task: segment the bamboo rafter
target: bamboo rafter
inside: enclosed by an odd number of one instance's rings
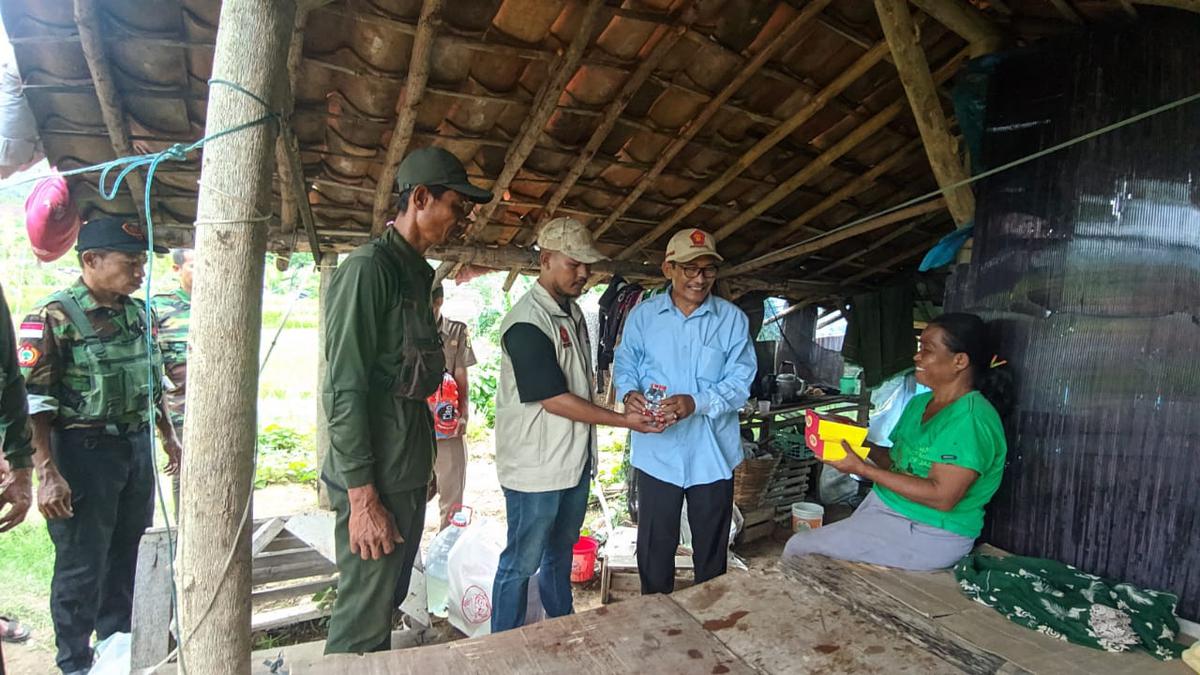
[[[386,151],[383,167],[377,180],[372,217],[372,233],[382,233],[389,215],[388,209],[391,204],[392,185],[395,180],[397,170],[411,141],[417,116],[417,110],[423,98],[432,60],[434,40],[444,0],[424,0],[413,45],[406,84],[397,103],[399,114]]]

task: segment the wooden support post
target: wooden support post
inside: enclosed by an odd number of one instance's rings
[[[945,200],[939,198],[863,222],[849,228],[841,229],[813,239],[769,253],[736,265],[723,272],[722,276],[742,275],[762,267],[810,254],[839,242],[915,217],[943,209],[946,205]]]
[[[971,47],[971,56],[975,57],[994,52],[1001,48],[1005,41],[1005,34],[981,12],[968,2],[962,2],[958,0],[910,0],[913,4],[937,21],[967,41]]]
[[[710,100],[692,121],[688,122],[636,186],[595,230],[597,238],[612,227],[624,214],[655,182],[668,165],[692,140],[736,93],[783,48],[793,46],[795,38],[803,27],[818,17],[823,9],[833,0],[811,0],[788,26],[739,70],[734,75],[718,94]]]
[[[189,450],[184,455],[178,583],[180,599],[181,669],[193,675],[250,673],[250,610],[251,570],[249,517],[244,517],[252,499],[259,351],[257,337],[261,323],[261,298],[267,226],[263,217],[271,191],[276,125],[268,122],[210,141],[204,151],[197,211],[195,297],[192,314],[188,412],[185,430]],[[278,109],[289,41],[294,25],[295,3],[270,0],[226,0],[222,3],[212,77],[234,82]],[[258,119],[267,111],[251,97],[226,86],[213,85],[208,96],[206,136]]]
[[[578,67],[590,41],[602,8],[605,4],[603,0],[588,0],[580,25],[569,46],[538,92],[520,133],[506,154],[504,166],[491,189],[494,195],[493,201],[479,207],[475,220],[466,231],[466,241],[473,241],[491,221],[511,183],[535,148],[546,124],[557,107],[559,99]]]
[[[759,254],[773,247],[804,228],[815,219],[847,199],[870,187],[883,175],[912,161],[914,153],[920,146],[919,140],[914,140],[896,151],[865,173],[849,181],[840,188],[820,202],[775,231],[752,249],[752,254]]]
[[[951,133],[936,90],[937,84],[929,68],[913,18],[906,2],[902,0],[874,0],[880,22],[892,52],[895,64],[906,93],[937,183],[942,188],[967,180],[969,175],[958,151],[956,139]],[[948,208],[957,225],[961,226],[973,220],[975,208],[973,193],[968,185],[951,190],[945,194]]]
[[[104,45],[97,0],[74,0],[74,16],[84,57],[91,75],[102,116],[116,157],[131,156],[135,154],[130,138],[125,111],[115,83]],[[141,173],[133,170],[126,179],[135,208],[142,222],[147,222],[144,203],[146,186]]]
[[[424,95],[432,60],[433,47],[443,0],[424,0],[410,59],[406,85],[400,94],[398,118],[388,146],[383,166],[376,185],[372,217],[372,236],[382,234],[390,213],[393,185],[398,167],[406,152],[412,138],[419,107]]]
[[[326,329],[325,318],[328,289],[338,262],[338,253],[330,252],[321,255],[317,260],[319,272],[318,309],[318,344],[316,384],[316,392],[322,392],[327,371],[327,360],[325,356],[324,345]],[[326,425],[318,424],[316,430],[316,464],[318,471],[321,471],[330,446],[329,430]],[[317,480],[318,506],[326,510],[332,509],[324,481]],[[315,419],[321,419],[319,408],[322,404],[319,395],[315,404],[318,408]]]
[[[839,95],[877,64],[889,52],[886,42],[879,42],[839,75],[796,112],[776,127],[766,136],[743,154],[715,180],[706,182],[693,196],[648,233],[633,243],[625,253],[636,252],[652,243],[673,229],[686,217],[732,182],[768,151],[789,136],[824,108],[830,100]]]

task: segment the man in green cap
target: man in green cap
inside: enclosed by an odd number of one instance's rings
[[[178,248],[172,251],[173,272],[177,275],[179,286],[166,293],[159,293],[150,298],[157,327],[159,344],[162,351],[164,372],[168,386],[164,393],[172,424],[178,437],[182,439],[183,435],[185,412],[188,346],[194,255],[191,249]],[[172,489],[174,509],[177,518],[180,500],[180,477],[177,472],[172,478]]]
[[[434,428],[427,400],[441,382],[446,365],[430,300],[434,271],[422,256],[431,247],[444,242],[475,206],[492,200],[492,194],[469,183],[463,163],[443,148],[429,147],[410,153],[399,166],[396,178],[400,196],[395,220],[382,236],[353,251],[335,271],[327,291],[324,351],[329,366],[322,388],[322,421],[328,428],[331,446],[321,473],[336,512],[335,541],[340,575],[338,593],[329,623],[325,653],[358,653],[390,649],[392,611],[406,592],[423,527],[426,498],[435,455]]]
[[[157,423],[167,457],[166,473],[176,473],[181,449],[161,394],[162,368],[158,344],[146,336],[155,330],[139,301],[128,297],[142,285],[147,257],[145,236],[140,227],[113,216],[91,220],[81,228],[77,246],[83,276],[74,284],[49,296],[20,326],[19,364],[25,379],[33,431],[34,463],[39,479],[38,506],[45,518],[56,553],[50,603],[58,650],[57,664],[64,673],[87,672],[94,656],[89,643],[94,631],[100,641],[130,628],[135,567],[140,538],[152,520],[156,478],[149,424],[151,407],[156,407]]]

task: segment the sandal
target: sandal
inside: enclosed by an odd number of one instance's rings
[[[31,635],[31,628],[10,617],[0,616],[0,640],[11,643],[22,643],[28,640]]]

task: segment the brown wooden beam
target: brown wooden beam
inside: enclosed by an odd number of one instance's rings
[[[603,0],[588,0],[580,25],[568,48],[540,89],[521,131],[506,155],[504,167],[491,189],[494,195],[493,201],[478,208],[475,221],[469,226],[465,236],[468,241],[472,241],[480,231],[490,223],[511,183],[535,148],[546,124],[553,113],[565,88],[576,71],[589,43],[601,9],[604,5]]]
[[[632,248],[636,249],[653,242],[676,227],[683,219],[727,186],[767,152],[799,128],[825,107],[828,101],[842,92],[876,65],[888,51],[886,42],[880,42],[869,50],[819,92],[795,113],[776,127],[766,136],[734,161],[717,179],[706,184],[655,228],[638,240]]]
[[[320,249],[315,220],[309,199],[307,182],[305,181],[298,139],[291,124],[291,116],[294,109],[294,94],[298,81],[300,63],[303,58],[303,47],[308,15],[308,11],[297,6],[287,60],[287,90],[283,95],[283,117],[280,134],[276,138],[275,151],[281,198],[280,219],[280,231],[286,235],[294,232],[297,220],[303,225],[315,261],[320,259]]]
[[[937,83],[932,74],[910,11],[905,0],[875,0],[876,10],[923,141],[935,179],[941,188],[961,183],[969,178],[967,170],[959,156],[956,138],[952,135],[936,91]],[[975,204],[973,195],[969,186],[963,186],[949,191],[945,194],[948,207],[957,225],[962,226],[974,218]]]
[[[842,241],[874,231],[889,225],[945,208],[946,204],[944,199],[941,198],[913,206],[862,222],[850,227],[835,230],[825,235],[781,249],[735,265],[722,272],[722,276],[731,276],[742,275],[759,268],[810,254]]]
[[[1070,22],[1082,26],[1085,22],[1083,18],[1075,8],[1066,0],[1050,0],[1050,2],[1059,13],[1061,15]]]
[[[869,245],[830,263],[810,274],[805,275],[805,279],[814,280],[827,275],[837,269],[850,264],[859,258],[883,247],[898,238],[913,231],[937,214],[929,214],[902,227],[898,228],[875,240]]]
[[[419,107],[423,97],[431,65],[434,39],[439,23],[444,0],[424,0],[410,58],[406,84],[397,101],[398,117],[387,148],[383,167],[377,181],[372,217],[372,233],[377,234],[382,232],[390,214],[392,184],[394,183],[398,167],[407,150],[412,138]]]
[[[676,138],[663,152],[653,166],[631,192],[595,230],[597,236],[608,230],[654,183],[666,167],[720,110],[722,106],[740,90],[745,83],[782,49],[793,45],[795,37],[804,26],[812,21],[833,0],[813,0],[794,18],[792,22],[763,49],[733,75],[720,92],[703,107],[696,117],[682,128]]]
[[[89,69],[102,116],[116,157],[128,157],[136,154],[130,140],[126,113],[119,94],[101,36],[103,32],[96,0],[74,0],[74,18],[85,60]],[[126,184],[131,193],[136,210],[144,223],[147,216],[145,209],[146,185],[141,173],[135,170],[126,175]]]
[[[1200,13],[1200,0],[1133,0],[1136,4],[1152,6],[1158,6],[1178,9]]]
[[[938,237],[921,243],[913,247],[900,252],[880,264],[855,274],[843,280],[842,285],[849,285],[854,284],[893,267],[914,257],[925,253],[942,238]]]
[[[757,254],[769,249],[803,229],[812,221],[844,201],[870,187],[883,175],[899,167],[904,166],[913,161],[915,152],[920,146],[919,141],[915,139],[908,144],[890,155],[867,172],[851,180],[823,200],[775,231],[752,249],[752,253]]]
[[[983,55],[997,51],[1004,43],[1006,39],[1005,34],[980,11],[968,2],[957,0],[909,0],[916,6],[937,21],[969,43],[972,57]]]
[[[718,230],[716,234],[718,239],[726,238],[740,229],[800,187],[822,173],[836,160],[872,136],[907,109],[906,100],[899,99],[877,113],[865,123],[855,129],[761,199],[735,219]],[[955,72],[966,55],[965,50],[953,57],[938,70],[937,79],[942,82]],[[649,237],[644,237],[620,255],[631,257],[635,255],[638,249],[650,244]]]

